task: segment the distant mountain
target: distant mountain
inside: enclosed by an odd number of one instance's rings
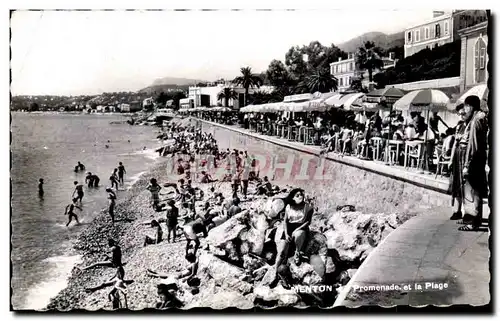
[[[385,50],[396,47],[404,46],[404,31],[388,35],[381,32],[369,32],[357,37],[350,40],[337,46],[341,49],[346,52],[355,52],[367,41],[371,41],[375,43],[375,45]]]
[[[166,85],[191,85],[204,81],[200,80],[183,78],[167,77],[163,77],[165,78],[160,78],[155,80],[151,86]]]
[[[137,92],[140,93],[145,93],[149,95],[156,95],[162,92],[168,93],[169,92],[182,91],[187,93],[188,91],[188,87],[191,85],[182,85],[170,84],[167,84],[163,85],[152,85],[142,89]]]

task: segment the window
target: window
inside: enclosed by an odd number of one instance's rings
[[[420,40],[420,30],[416,30],[415,33],[415,42],[421,41]]]
[[[450,22],[446,21],[444,23],[444,34],[447,35],[449,34],[449,23]]]
[[[478,38],[478,39],[475,45],[474,51],[475,61],[475,65],[476,69],[485,69],[486,61],[486,44],[482,38]]]
[[[407,42],[408,44],[411,43],[412,39],[412,33],[410,30],[407,34]]]
[[[436,38],[440,38],[440,24],[436,24],[435,27],[435,36]]]
[[[425,38],[426,40],[430,38],[430,32],[429,27],[426,27],[425,30]]]
[[[354,65],[352,61],[350,64],[350,71],[353,71],[354,69]]]
[[[339,86],[343,86],[343,78],[339,78]]]
[[[484,69],[485,67],[486,52],[486,48],[482,47],[480,50],[480,69]]]

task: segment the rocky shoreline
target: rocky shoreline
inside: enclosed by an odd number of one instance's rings
[[[198,307],[218,309],[230,308],[249,309],[256,307],[300,306],[304,307],[310,305],[330,307],[338,294],[370,252],[393,230],[409,218],[409,214],[365,214],[348,208],[330,209],[315,214],[311,226],[311,236],[306,251],[312,260],[296,266],[293,260],[289,261],[290,274],[295,285],[330,285],[335,289],[326,296],[299,294],[280,285],[270,287],[264,258],[273,255],[268,245],[273,243],[262,236],[262,232],[272,228],[271,224],[280,225],[278,221],[266,219],[266,204],[268,200],[264,198],[255,198],[241,204],[243,212],[210,231],[208,237],[202,240],[202,248],[199,255],[199,268],[197,276],[201,282],[195,294],[183,285],[179,292],[179,297],[184,303],[184,310]],[[144,236],[153,232],[150,228],[141,224],[158,216],[149,205],[149,193],[146,189],[150,178],[156,177],[160,184],[178,179],[168,175],[172,160],[168,158],[140,177],[116,208],[117,221],[113,226],[104,210],[80,235],[75,247],[83,257],[83,266],[103,259],[107,249],[107,238],[111,237],[118,240],[122,249],[125,266],[125,279],[134,280],[127,288],[127,297],[130,310],[139,310],[156,307],[158,280],[146,275],[146,269],[175,274],[188,264],[183,257],[185,245],[183,238],[176,243],[163,242],[154,246],[143,247]],[[99,268],[83,272],[74,267],[67,287],[51,300],[46,309],[64,311],[76,309],[95,310],[112,308],[107,298],[108,291],[104,290],[88,293],[83,289],[105,282],[116,272],[109,268]],[[231,195],[229,183],[221,183],[220,190],[226,198]],[[209,184],[194,184],[208,194]],[[325,271],[317,271],[317,261],[324,263]],[[236,250],[238,263],[232,259]]]

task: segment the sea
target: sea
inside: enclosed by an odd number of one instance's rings
[[[126,168],[125,185],[118,190],[118,199],[126,194],[126,190],[145,172],[159,161],[158,154],[153,151],[161,145],[156,138],[159,132],[159,128],[147,126],[133,126],[123,123],[127,118],[118,114],[114,115],[39,113],[11,113],[11,304],[14,309],[43,309],[67,284],[67,280],[74,265],[81,262],[81,257],[73,249],[74,243],[79,234],[107,204],[107,196],[104,188],[110,185],[109,176],[121,161]],[[80,219],[81,225],[72,224],[66,228],[67,218],[64,214],[65,206],[70,203],[75,181],[83,183],[87,171],[99,175],[101,188],[89,190],[85,185],[82,212],[75,210]],[[38,194],[38,180],[44,178],[44,195],[41,199]],[[74,168],[79,160],[87,169],[80,173],[75,173]]]

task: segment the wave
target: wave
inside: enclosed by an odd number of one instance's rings
[[[143,156],[152,160],[157,160],[160,156],[158,152],[156,152],[156,149],[158,148],[154,148],[150,149],[147,149],[136,151],[135,152],[118,154],[117,156],[127,156],[138,155]]]
[[[147,172],[148,171],[144,171],[137,173],[137,174],[130,177],[130,182],[127,183],[128,187],[127,186],[127,190],[131,189],[134,185],[141,177],[141,176]]]
[[[46,269],[48,274],[44,281],[34,285],[29,290],[26,300],[26,309],[30,309],[41,310],[46,308],[51,298],[55,297],[58,293],[66,287],[73,268],[76,265],[82,262],[82,255],[74,255],[72,256],[61,256],[49,257],[41,262],[48,265]]]

